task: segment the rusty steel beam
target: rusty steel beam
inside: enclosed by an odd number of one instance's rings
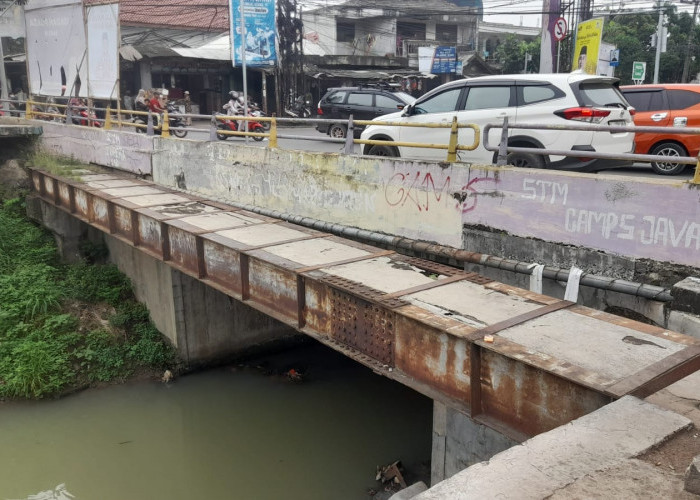
[[[595,410],[628,393],[643,397],[700,368],[700,341],[682,335],[492,281],[477,274],[380,249],[267,217],[118,175],[86,175],[84,181],[76,181],[38,170],[32,170],[32,185],[37,196],[77,218],[232,297],[287,324],[380,373],[470,415],[475,420],[519,440],[549,430]],[[586,350],[604,349],[587,357]],[[583,342],[594,342],[587,348],[578,349]],[[619,375],[610,364],[619,363]]]

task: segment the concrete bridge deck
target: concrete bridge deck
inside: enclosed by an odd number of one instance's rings
[[[244,303],[285,323],[372,368],[377,373],[396,380],[468,414],[471,418],[519,441],[544,432],[589,413],[625,395],[646,396],[700,368],[700,340],[496,282],[476,274],[382,250],[158,186],[148,182],[119,175],[82,173],[79,182],[38,170],[31,171],[35,192],[46,202]]]

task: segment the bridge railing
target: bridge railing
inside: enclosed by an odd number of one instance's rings
[[[426,148],[447,150],[447,162],[457,161],[457,152],[475,150],[482,141],[485,149],[497,153],[496,165],[506,165],[507,153],[514,152],[571,157],[597,158],[650,163],[655,162],[672,162],[696,166],[692,183],[700,185],[700,157],[651,155],[627,153],[609,153],[589,151],[515,147],[508,145],[508,132],[513,129],[566,130],[626,132],[669,133],[669,127],[615,126],[584,124],[548,125],[532,123],[511,124],[506,117],[503,122],[487,124],[481,131],[478,125],[460,122],[455,117],[451,124],[439,123],[410,124],[399,122],[381,122],[385,125],[409,127],[450,128],[450,138],[448,144],[401,142],[385,140],[354,139],[355,126],[377,125],[373,120],[354,120],[352,116],[346,121],[337,119],[262,117],[215,114],[210,115],[178,113],[178,116],[189,121],[193,119],[210,120],[207,128],[187,126],[181,130],[209,131],[209,141],[231,136],[251,137],[257,140],[269,139],[268,147],[278,148],[278,139],[287,139],[328,142],[345,144],[344,153],[353,154],[355,145],[383,145]],[[114,126],[121,128],[129,127],[151,135],[158,133],[166,138],[170,136],[168,113],[164,111],[162,123],[155,120],[152,113],[142,111],[65,105],[51,102],[0,100],[0,109],[12,116],[20,116],[23,112],[27,118],[103,127],[108,130]],[[317,137],[280,133],[280,125],[321,124],[331,124],[344,123],[347,132],[345,138]],[[219,125],[224,121],[249,122],[269,123],[269,129],[264,132],[240,130],[224,130]],[[474,139],[471,145],[457,144],[458,131],[461,127],[474,130]],[[489,143],[488,135],[493,128],[501,129],[501,136],[498,145]],[[673,133],[700,135],[700,128],[673,128]],[[91,116],[91,111],[104,113],[104,119]],[[87,110],[88,117],[79,116],[80,110]],[[134,119],[140,116],[145,118],[141,120]]]
[[[525,123],[509,124],[507,116],[502,123],[487,124],[484,128],[484,149],[498,153],[496,165],[503,166],[507,164],[507,153],[516,152],[534,154],[608,159],[639,162],[670,162],[696,166],[692,183],[700,185],[700,155],[695,157],[655,155],[628,153],[609,153],[589,151],[560,150],[554,149],[517,147],[508,145],[508,129],[549,130],[570,130],[645,133],[669,134],[669,127],[639,126],[586,125],[582,124],[550,125],[543,124]],[[502,129],[501,137],[498,145],[489,144],[488,135],[489,131],[495,128]],[[673,128],[673,133],[693,135],[700,135],[700,128]]]

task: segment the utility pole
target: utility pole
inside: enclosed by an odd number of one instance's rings
[[[688,36],[688,43],[687,45],[681,82],[683,83],[687,83],[691,57],[695,27],[695,21],[697,14],[700,0],[694,0],[694,9],[692,19],[692,23],[691,30]],[[684,3],[689,3],[683,0],[682,0],[680,1]]]
[[[656,45],[655,63],[654,70],[654,76],[653,83],[658,84],[659,69],[660,57],[662,46],[662,38],[664,30],[663,31],[664,13],[660,8],[656,36],[657,36]]]

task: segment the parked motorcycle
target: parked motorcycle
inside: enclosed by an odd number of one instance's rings
[[[233,131],[231,132],[239,131],[238,126],[238,122],[233,116],[221,114],[216,115],[227,118],[222,120],[217,120],[217,130],[224,131]],[[254,120],[250,120],[247,122],[248,126],[248,132],[263,133],[266,131],[260,122]],[[225,140],[230,136],[227,134],[217,132],[217,138],[220,140]],[[253,139],[258,142],[262,141],[265,138],[261,136],[253,136]]]
[[[186,137],[188,132],[186,129],[186,118],[179,113],[174,103],[167,103],[168,118],[170,131],[175,137],[182,138]],[[133,119],[133,123],[144,125],[148,125],[147,116],[141,115],[135,115]],[[160,136],[162,128],[154,123],[154,133]],[[146,133],[147,129],[144,127],[136,127],[136,132],[141,133]]]
[[[302,117],[303,118],[309,118],[311,114],[310,102],[303,97],[305,96],[298,96],[292,104],[290,108],[285,108],[285,112],[290,115],[296,118]]]

